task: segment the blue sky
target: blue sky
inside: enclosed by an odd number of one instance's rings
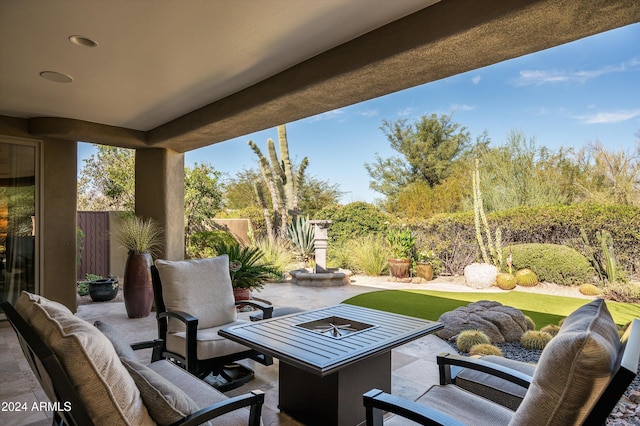
[[[528,138],[535,138],[536,144],[556,150],[562,146],[579,148],[598,139],[609,149],[631,152],[637,139],[635,135],[640,129],[640,24],[636,24],[557,47],[504,62],[287,124],[290,156],[298,161],[305,156],[309,156],[308,174],[331,183],[337,183],[345,193],[341,202],[372,201],[380,195],[369,189],[369,176],[363,164],[375,162],[376,153],[383,157],[395,155],[380,128],[383,119],[394,121],[401,118],[413,121],[424,115],[453,113],[453,120],[466,127],[474,138],[486,130],[494,145],[503,144],[510,130],[519,130]],[[244,168],[257,168],[257,159],[246,142],[251,139],[266,153],[266,139],[277,139],[276,128],[241,137],[186,153],[186,165],[205,162],[231,177]],[[83,147],[78,154],[81,158],[91,151]]]

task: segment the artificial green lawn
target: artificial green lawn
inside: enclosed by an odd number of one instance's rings
[[[515,291],[500,293],[459,293],[423,290],[384,290],[359,295],[346,300],[344,303],[377,309],[435,321],[444,313],[469,303],[481,300],[492,300],[519,309],[526,315],[532,318],[538,328],[551,324],[555,324],[579,307],[590,301],[586,299],[530,293]],[[607,301],[607,306],[617,324],[623,325],[635,318],[640,318],[640,305]]]

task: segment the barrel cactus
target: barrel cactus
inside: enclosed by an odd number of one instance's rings
[[[529,316],[525,315],[525,323],[526,321],[527,330],[534,330],[536,329],[536,325],[534,320]]]
[[[526,349],[533,350],[542,350],[548,343],[553,337],[550,333],[541,331],[535,331],[531,330],[524,333],[520,341],[521,346]]]
[[[491,344],[489,337],[485,333],[480,330],[465,330],[460,333],[457,337],[456,344],[459,350],[466,353],[475,345],[480,344]]]
[[[510,290],[516,287],[517,282],[515,276],[509,273],[499,273],[496,278],[496,286],[504,290]]]
[[[579,288],[579,292],[584,295],[592,296],[596,296],[601,294],[603,292],[598,287],[593,284],[582,284]]]
[[[556,336],[558,333],[560,329],[560,326],[552,324],[545,326],[540,329],[541,332],[546,332],[552,335],[552,336]]]
[[[537,285],[539,281],[537,276],[531,269],[525,268],[517,271],[515,275],[516,280],[518,285],[525,287],[532,287]]]
[[[489,344],[476,344],[470,348],[469,353],[470,356],[479,355],[486,355],[503,356],[502,351],[497,347],[493,345]]]

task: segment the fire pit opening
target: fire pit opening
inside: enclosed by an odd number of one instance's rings
[[[335,316],[332,316],[299,324],[295,326],[330,337],[338,339],[342,338],[376,327],[375,325],[365,323]]]

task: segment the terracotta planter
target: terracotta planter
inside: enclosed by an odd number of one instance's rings
[[[233,291],[234,297],[236,301],[249,300],[251,297],[251,290],[246,288],[234,288]]]
[[[130,253],[126,262],[123,280],[123,295],[128,318],[141,318],[146,317],[150,314],[153,301],[153,294],[151,274],[152,257],[149,253],[139,254]]]
[[[392,277],[401,278],[406,278],[410,277],[411,263],[411,259],[408,258],[404,259],[398,259],[390,258],[389,260],[388,258],[389,270]]]
[[[420,277],[428,281],[432,280],[433,278],[433,269],[432,265],[426,264],[420,264],[416,265],[416,274]]]

